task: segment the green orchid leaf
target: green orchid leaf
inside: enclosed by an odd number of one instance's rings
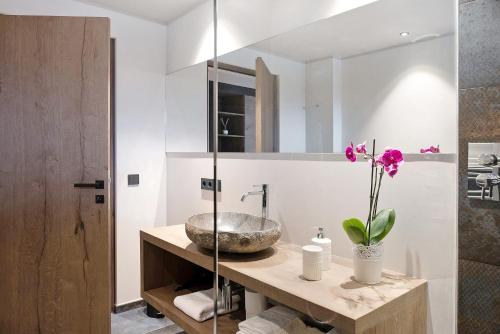
[[[390,208],[388,209],[384,209],[378,213],[373,221],[372,220],[371,227],[370,235],[372,241],[379,242],[390,232],[394,224],[396,218],[396,214],[394,209]]]
[[[355,244],[365,244],[367,240],[364,223],[359,220],[360,219],[354,218],[350,218],[352,219],[348,219],[343,222],[343,227],[350,240]]]

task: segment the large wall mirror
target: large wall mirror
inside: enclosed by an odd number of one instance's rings
[[[453,1],[446,0],[451,6],[435,5],[437,13],[429,16],[429,8],[435,1],[389,1],[361,7],[284,33],[237,50],[219,57],[219,70],[218,151],[223,152],[249,152],[337,153],[352,141],[356,144],[376,137],[379,147],[397,146],[408,152],[417,152],[423,147],[439,144],[442,152],[456,152],[456,139],[445,135],[452,132],[456,124],[449,119],[456,119],[456,99],[454,13],[445,10],[453,7]],[[167,152],[206,152],[212,150],[212,113],[213,65],[207,61],[167,75]]]

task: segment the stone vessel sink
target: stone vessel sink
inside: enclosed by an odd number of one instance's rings
[[[254,253],[268,248],[278,241],[281,236],[281,224],[275,221],[241,213],[222,212],[218,214],[219,251],[231,253]],[[205,213],[190,217],[185,225],[185,230],[189,239],[200,247],[213,250],[213,213]]]

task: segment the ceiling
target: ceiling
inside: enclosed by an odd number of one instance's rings
[[[207,0],[78,0],[78,1],[98,6],[104,8],[117,11],[129,15],[164,24],[166,24],[188,12],[195,7],[206,1]]]
[[[250,47],[290,59],[302,62],[308,62],[329,57],[342,58],[374,51],[453,33],[455,29],[455,0],[380,0],[373,3],[330,18],[315,22],[311,24],[258,43]],[[410,32],[410,36],[402,38],[399,32]]]

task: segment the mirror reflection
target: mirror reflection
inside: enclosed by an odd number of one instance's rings
[[[341,152],[350,142],[359,143],[375,137],[382,147],[396,145],[407,152],[419,152],[422,147],[439,146],[443,153],[456,152],[456,139],[445,135],[454,124],[449,118],[456,118],[455,51],[455,45],[453,13],[439,21],[426,14],[424,8],[409,9],[395,4],[391,11],[381,11],[377,6],[369,6],[313,23],[237,50],[219,57],[218,132],[218,151],[223,152],[265,152],[326,153]],[[214,72],[213,65],[210,61],[170,74],[167,79],[167,132],[172,140],[167,139],[167,151],[212,152],[213,86]]]

